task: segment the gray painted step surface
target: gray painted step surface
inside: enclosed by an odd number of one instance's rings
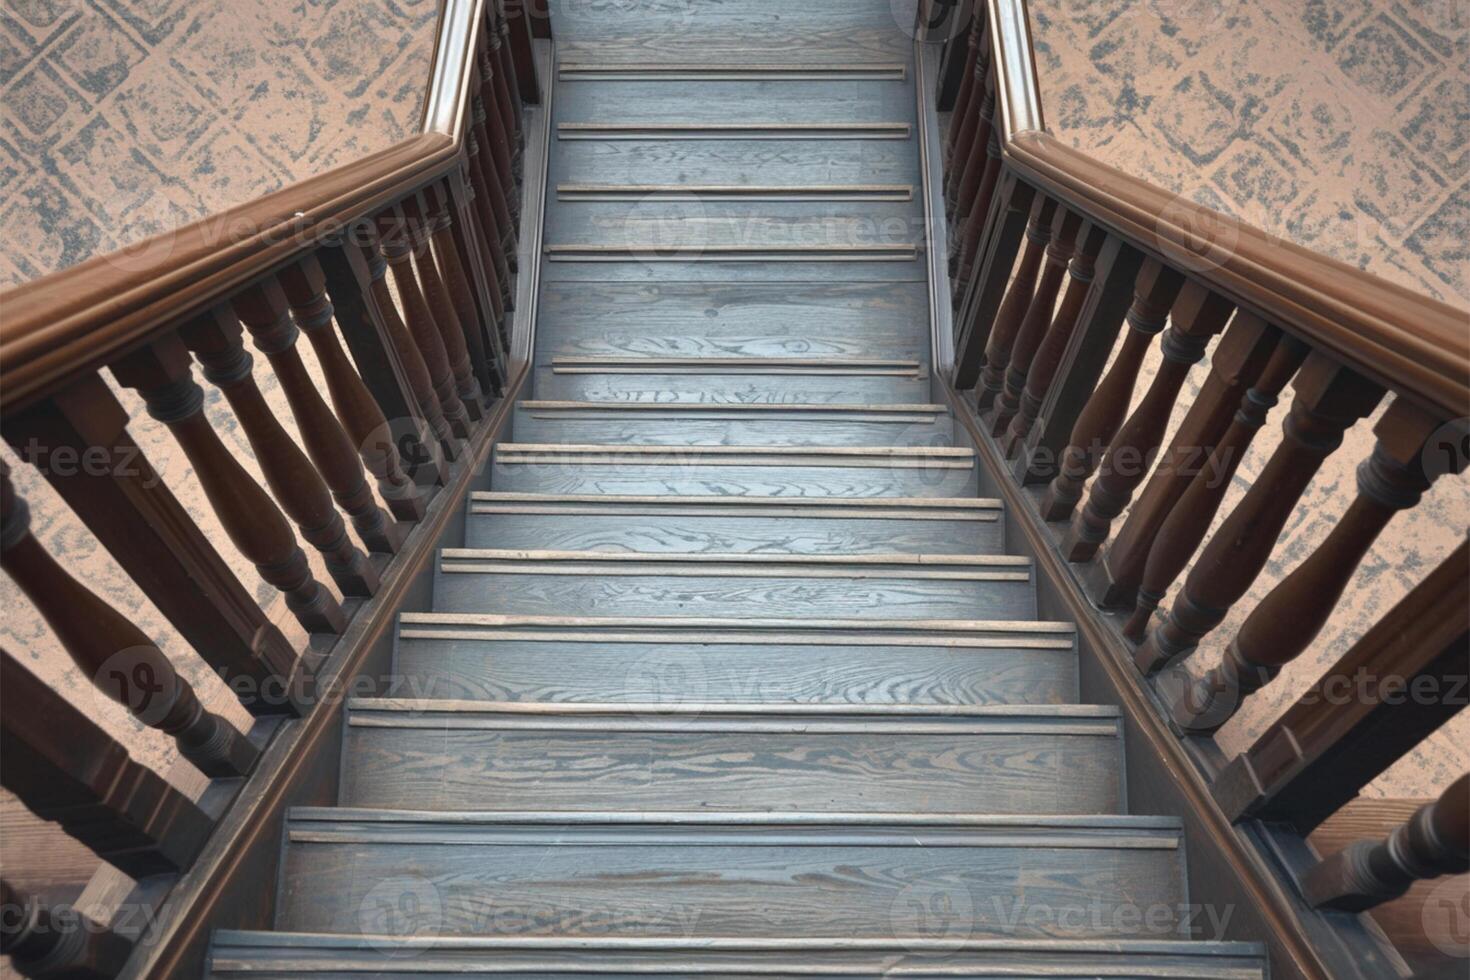
[[[504,980],[628,980],[638,977],[700,977],[706,980],[789,980],[838,977],[842,980],[883,980],[887,978],[1044,977],[1048,980],[1097,980],[1102,977],[1144,980],[1266,980],[1263,948],[1256,944],[1129,940],[1035,940],[947,937],[941,921],[927,936],[903,939],[778,939],[772,940],[506,937],[502,936],[406,937],[226,931],[214,935],[210,976],[286,980],[301,976],[369,975],[382,980],[444,975],[492,976]]]
[[[549,704],[430,700],[361,699],[350,702],[340,802],[344,805],[435,810],[515,809],[602,810],[785,810],[948,813],[1117,813],[1123,802],[1120,718],[1115,708],[1070,705],[1030,706],[707,704],[668,701],[640,704]]]
[[[974,817],[933,819],[907,813],[879,819],[869,815],[672,814],[598,815],[469,813],[457,815],[297,809],[290,818],[276,925],[281,929],[351,933],[398,909],[417,908],[425,932],[455,935],[521,935],[761,938],[933,938],[936,925],[931,910],[951,909],[950,939],[1177,939],[1187,903],[1178,821],[1155,817]],[[1121,898],[1134,913],[1108,915]]]
[[[562,496],[481,491],[472,494],[466,524],[466,548],[536,549],[654,553],[865,554],[998,554],[1004,552],[1002,509],[999,501],[987,499],[913,500],[887,499],[623,496],[590,494]]]
[[[547,445],[500,443],[495,447],[491,487],[498,491],[577,494],[866,498],[874,497],[927,498],[974,496],[978,488],[974,451],[960,448],[852,448],[823,450],[786,447],[712,447],[692,448]]]
[[[926,623],[877,627],[863,621],[608,619],[407,613],[400,615],[394,674],[402,679],[392,697],[516,702],[609,702],[943,704],[1063,704],[1077,701],[1075,630],[1070,624],[1022,622]]]
[[[536,364],[549,364],[554,356],[621,356],[722,358],[755,357],[841,358],[928,360],[929,337],[921,320],[929,299],[923,283],[862,283],[835,281],[812,283],[773,283],[750,278],[760,270],[749,267],[743,280],[695,283],[544,283],[538,310]]]
[[[524,443],[697,446],[949,446],[953,440],[953,420],[945,406],[930,404],[900,405],[733,405],[717,404],[665,405],[653,403],[522,401],[516,408],[513,438]]]
[[[434,611],[553,615],[716,616],[805,616],[891,620],[988,618],[1026,620],[1037,615],[1030,560],[1019,556],[863,555],[647,554],[461,549],[443,549],[436,567]]]
[[[862,361],[855,359],[732,359],[558,358],[535,373],[535,397],[546,400],[645,402],[665,404],[696,403],[737,404],[913,404],[926,402],[930,394],[926,373],[917,361]]]
[[[691,126],[777,123],[786,125],[885,123],[914,125],[916,107],[909,83],[886,80],[770,80],[757,78],[732,81],[601,80],[560,84],[553,116],[558,128],[566,124],[678,124]]]
[[[682,185],[812,186],[905,185],[919,189],[922,180],[911,142],[898,140],[732,140],[678,141],[652,140],[560,141],[551,165],[551,182],[554,188],[567,183]]]

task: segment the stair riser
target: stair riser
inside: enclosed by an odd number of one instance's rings
[[[392,696],[497,701],[575,702],[772,702],[893,704],[1062,704],[1077,700],[1076,657],[1072,649],[953,649],[919,647],[648,643],[402,639],[398,641],[396,673],[402,686]]]
[[[632,464],[611,453],[600,462],[544,455],[531,462],[497,460],[492,471],[492,488],[503,491],[544,493],[700,496],[764,496],[864,498],[933,498],[975,496],[978,482],[973,464],[963,469],[937,466],[864,465],[713,465],[676,458],[653,464]]]
[[[631,731],[602,728],[517,730],[431,727],[418,728],[349,726],[341,800],[344,805],[454,811],[493,809],[648,810],[778,810],[1016,814],[1039,813],[1117,813],[1122,808],[1120,744],[1116,735],[1061,734],[1041,728],[959,732],[895,733],[882,724],[827,734],[790,731],[701,731],[702,718],[650,713],[645,724],[673,730]]]
[[[711,571],[688,575],[670,575],[665,568],[630,574],[610,574],[605,570],[569,571],[552,574],[527,574],[525,569],[513,568],[504,572],[446,572],[441,564],[436,576],[434,610],[438,612],[549,615],[694,616],[723,617],[762,616],[872,619],[877,620],[962,619],[1022,620],[1036,618],[1034,589],[1030,579],[1009,581],[906,578],[900,573],[868,573],[867,577],[818,577],[792,574],[726,575]],[[1012,568],[997,574],[1020,575],[1025,571]]]
[[[597,183],[623,185],[723,185],[748,186],[919,185],[920,173],[909,143],[891,140],[795,141],[788,140],[660,141],[562,141],[552,174],[553,183]]]
[[[617,418],[616,411],[601,412],[602,418],[591,418],[579,413],[517,408],[513,433],[516,442],[548,444],[689,446],[829,446],[940,447],[953,445],[952,420],[946,416],[916,414],[890,420],[859,421],[769,416],[754,412],[749,418],[715,419],[696,416],[653,418],[646,411]]]
[[[897,846],[800,844],[587,846],[552,840],[481,847],[291,842],[285,871],[290,882],[278,912],[278,928],[360,934],[413,925],[422,934],[778,938],[794,937],[949,938],[1177,939],[1185,901],[1177,850],[1116,847]]]
[[[927,379],[880,376],[833,376],[782,374],[758,374],[720,375],[604,373],[592,374],[553,373],[551,368],[538,368],[534,393],[541,399],[656,403],[783,404],[917,404],[929,400],[929,383]]]
[[[1003,554],[1003,525],[999,519],[969,520],[762,518],[676,516],[611,516],[603,512],[581,516],[565,514],[472,514],[467,518],[466,547],[657,553],[878,554]]]

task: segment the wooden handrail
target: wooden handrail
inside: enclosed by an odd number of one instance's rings
[[[385,149],[209,217],[0,293],[0,411],[12,413],[77,377],[82,377],[314,246],[342,235],[351,222],[456,169],[469,131],[464,117],[488,0],[444,0],[421,132]]]
[[[1025,0],[986,0],[989,29],[987,33],[997,77],[997,121],[1004,160],[1024,178],[1150,254],[1197,257],[1188,265],[1193,276],[1243,306],[1350,362],[1358,371],[1435,409],[1462,416],[1470,405],[1470,314],[1184,199],[1103,163],[1045,133]],[[1201,240],[1201,224],[1209,228],[1208,240]]]

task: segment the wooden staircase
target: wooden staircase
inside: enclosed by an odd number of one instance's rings
[[[348,705],[338,806],[294,809],[287,820],[273,931],[216,933],[210,958],[213,977],[830,976],[1262,977],[1265,961],[1256,946],[1193,941],[1180,821],[1127,813],[1121,719],[1115,708],[1079,704],[1074,627],[1038,620],[1031,562],[1007,553],[999,501],[976,498],[976,454],[958,441],[948,408],[931,403],[928,271],[912,57],[886,0],[842,0],[792,68],[781,51],[735,44],[771,29],[772,4],[721,4],[630,20],[613,5],[562,24],[532,394],[516,407],[513,441],[497,446],[488,487],[468,502],[464,547],[440,553],[432,611],[400,616],[391,691]],[[684,64],[701,31],[730,64]],[[852,39],[894,38],[888,47],[836,45],[834,18]]]

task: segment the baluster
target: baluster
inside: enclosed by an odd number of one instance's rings
[[[1233,822],[1248,818],[1289,825],[1304,837],[1465,708],[1464,690],[1470,633],[1470,543],[1462,538],[1459,546],[1379,620],[1259,735],[1253,745],[1223,768],[1211,789],[1224,814]],[[1440,696],[1426,697],[1405,696],[1426,690]]]
[[[5,434],[20,455],[37,468],[158,609],[254,714],[305,713],[301,698],[309,686],[298,655],[166,485],[128,433],[128,415],[111,388],[94,372],[4,421]],[[74,461],[92,460],[92,465],[66,465],[66,453]],[[284,690],[285,697],[265,697],[274,686]]]
[[[507,133],[512,137],[512,162],[519,173],[523,139],[523,106],[518,87],[509,81],[514,69],[511,59],[508,37],[509,25],[498,11],[490,10],[483,53],[490,67],[485,76],[492,84],[494,89],[492,103],[500,113]]]
[[[1061,460],[1059,474],[1048,488],[1041,505],[1042,516],[1049,521],[1059,521],[1071,518],[1087,480],[1094,471],[1103,448],[1110,444],[1123,421],[1145,356],[1155,336],[1165,328],[1169,311],[1183,283],[1182,275],[1155,260],[1145,260],[1136,282],[1133,302],[1125,316],[1129,329],[1117,355],[1103,380],[1096,387],[1076,422]]]
[[[1147,673],[1155,673],[1192,651],[1198,642],[1224,619],[1232,605],[1242,597],[1266,563],[1289,516],[1324,460],[1341,444],[1345,430],[1372,410],[1382,395],[1382,388],[1318,353],[1311,354],[1297,376],[1293,404],[1283,426],[1284,439],[1246,495],[1201,552],[1165,622],[1153,630],[1135,655],[1135,663]]]
[[[1311,868],[1302,881],[1303,896],[1315,907],[1359,913],[1405,894],[1415,882],[1470,871],[1470,773],[1455,781],[1438,800],[1424,806],[1380,844],[1362,840]]]
[[[228,307],[219,307],[182,328],[179,334],[199,359],[206,378],[223,393],[241,425],[267,483],[284,512],[295,522],[303,537],[322,554],[330,574],[344,595],[369,597],[378,589],[378,576],[365,555],[351,541],[323,480],[271,410],[252,377],[252,357],[244,348],[240,324]]]
[[[1004,384],[994,403],[990,427],[993,435],[998,436],[1002,434],[1019,407],[1019,401],[1032,360],[1052,320],[1058,293],[1076,246],[1077,235],[1081,225],[1081,217],[1059,206],[1053,221],[1053,234],[1046,248],[1038,286],[1031,298],[1007,358],[1003,361],[997,356],[994,376],[990,371],[990,361],[981,382],[989,388],[991,378],[1003,372]]]
[[[1012,272],[1026,240],[1026,232],[1036,195],[1034,189],[1020,180],[1012,173],[1004,173],[998,193],[1000,201],[995,226],[987,237],[987,246],[975,284],[966,297],[965,309],[954,320],[956,333],[953,384],[957,391],[968,391],[976,386],[985,361],[985,349],[991,340],[999,311],[1012,280]],[[1032,289],[1041,252],[1037,249],[1030,271]]]
[[[309,632],[341,633],[347,620],[336,598],[315,579],[289,525],[273,500],[259,487],[220,440],[203,413],[203,391],[193,380],[188,352],[177,335],[171,335],[117,362],[111,369],[121,384],[139,391],[146,403],[150,416],[168,427],[195,470],[198,480],[226,532],[240,553],[253,563],[264,580],[282,592],[290,609]]]
[[[973,274],[981,238],[988,221],[991,203],[1002,167],[1002,159],[998,130],[992,126],[987,141],[984,171],[972,205],[964,222],[961,246],[959,250],[959,269],[953,291],[954,296],[958,298],[964,295]]]
[[[376,478],[379,491],[397,520],[412,522],[423,519],[425,504],[418,488],[405,474],[384,413],[348,359],[333,327],[335,308],[327,295],[324,273],[316,257],[311,255],[282,271],[278,277],[296,323],[309,340],[324,375],[330,398],[342,425],[368,471]]]
[[[1083,511],[1077,515],[1061,548],[1069,561],[1078,562],[1090,559],[1108,535],[1112,522],[1123,510],[1145,476],[1162,439],[1171,411],[1191,367],[1202,359],[1209,340],[1225,326],[1231,311],[1231,304],[1199,284],[1189,283],[1182,289],[1172,309],[1172,323],[1160,342],[1163,360],[1142,401],[1125,422],[1106,453]]]
[[[451,188],[445,183],[437,183],[428,190],[428,220],[434,253],[438,258],[444,284],[448,289],[469,346],[471,359],[483,384],[493,393],[503,390],[506,379],[504,375],[506,360],[501,342],[500,322],[504,314],[498,302],[498,282],[480,283],[472,279],[460,257],[462,249],[466,255],[476,255],[470,236],[458,234],[453,220],[454,208]],[[470,267],[490,271],[483,263],[476,263]],[[491,350],[485,349],[487,337]]]
[[[237,295],[233,301],[234,310],[251,334],[255,347],[267,357],[290,406],[307,453],[331,491],[333,498],[350,516],[360,538],[373,553],[396,555],[402,540],[395,524],[377,503],[365,478],[365,473],[351,437],[323,399],[314,380],[310,376],[296,346],[298,332],[284,291],[277,280],[270,279]]]
[[[972,94],[976,91],[975,78],[975,69],[980,51],[984,22],[982,18],[976,16],[967,35],[966,50],[958,84],[958,89],[951,113],[951,125],[945,135],[944,150],[944,169],[947,174],[952,173],[956,146],[969,146],[969,139],[973,134],[973,115]],[[952,194],[954,189],[950,186],[945,192]]]
[[[525,3],[517,4],[516,16],[512,17],[505,0],[497,0],[501,15],[507,22],[505,33],[510,47],[517,84],[522,100],[529,104],[540,104],[540,92],[535,70],[531,32],[528,20],[529,16]]]
[[[1209,370],[1198,394],[1177,430],[1104,557],[1088,570],[1091,597],[1103,608],[1132,611],[1151,547],[1161,526],[1207,456],[1228,427],[1248,387],[1258,378],[1277,345],[1278,333],[1258,317],[1237,315],[1210,356]]]
[[[508,338],[508,326],[509,318],[505,313],[514,309],[515,301],[511,280],[503,277],[497,265],[495,254],[487,238],[480,215],[479,198],[466,167],[462,167],[458,173],[451,179],[461,201],[458,211],[469,238],[475,244],[474,252],[481,258],[476,264],[466,267],[466,271],[479,268],[487,278],[497,310],[502,312],[496,321],[503,339]]]
[[[15,495],[7,467],[0,463],[0,564],[37,608],[78,667],[99,691],[126,707],[143,724],[173,737],[181,754],[206,775],[217,778],[249,774],[257,758],[256,750],[226,721],[204,708],[189,683],[175,672],[170,662],[141,630],[68,574],[32,536],[27,502]]]
[[[512,224],[519,223],[519,195],[513,192],[516,186],[514,157],[517,149],[515,132],[498,106],[487,105],[498,98],[495,80],[495,67],[482,40],[475,53],[477,73],[472,83],[470,119],[481,141],[489,150],[495,176],[504,196]]]
[[[1077,327],[1082,309],[1093,283],[1097,257],[1106,239],[1105,229],[1089,223],[1081,235],[1081,242],[1069,264],[1069,281],[1060,306],[1027,369],[1022,369],[1018,376],[1024,387],[1020,393],[1018,410],[1011,420],[1001,444],[1003,453],[1008,457],[1013,456],[1033,427],[1066,349]],[[1005,406],[1010,404],[1010,374],[1007,389],[1001,396],[1002,405],[997,409],[997,424]],[[1019,367],[1013,355],[1012,367]]]
[[[483,417],[484,396],[470,359],[465,332],[452,297],[440,273],[431,250],[432,231],[416,195],[409,195],[401,204],[407,223],[406,231],[412,246],[413,260],[433,322],[437,328],[454,380],[455,388],[471,420],[476,421]]]
[[[1374,428],[1378,439],[1371,456],[1357,469],[1358,495],[1316,550],[1273,588],[1244,621],[1219,665],[1184,692],[1174,705],[1174,720],[1187,731],[1204,734],[1217,730],[1238,710],[1243,701],[1266,684],[1309,646],[1326,622],[1372,543],[1399,511],[1416,506],[1433,478],[1424,472],[1423,453],[1441,424],[1440,419],[1401,397],[1394,401]]]
[[[187,869],[210,834],[212,822],[198,806],[147,767],[142,765],[79,709],[30,673],[6,651],[0,649],[0,722],[4,736],[4,764],[0,768],[0,781],[40,819],[52,821],[103,859],[135,879],[162,873],[176,873]]]
[[[472,176],[479,178],[479,190],[485,194],[494,217],[495,227],[499,229],[499,243],[511,269],[515,269],[514,258],[517,249],[516,236],[517,224],[516,217],[507,198],[507,187],[513,186],[513,181],[505,178],[498,170],[494,145],[485,125],[487,117],[482,105],[476,113],[472,103],[466,136],[472,141],[468,158]]]
[[[467,186],[474,191],[471,199],[474,203],[482,242],[486,247],[485,254],[490,257],[497,277],[502,285],[502,294],[509,308],[512,304],[511,274],[515,266],[515,245],[507,246],[507,236],[502,225],[496,216],[496,209],[492,206],[489,193],[485,191],[480,160],[481,152],[480,142],[471,129],[465,134],[466,156],[464,167]]]
[[[131,951],[131,944],[111,929],[92,921],[69,905],[49,906],[37,897],[24,894],[9,882],[0,878],[0,955],[8,956],[16,972],[25,977],[73,980],[111,980],[122,972]]]
[[[952,221],[977,188],[983,167],[994,105],[994,89],[989,70],[989,54],[972,32],[971,38],[978,51],[969,69],[968,84],[973,94],[963,116],[958,111],[952,116],[951,143],[947,151],[946,189],[947,215]],[[977,24],[976,32],[984,32]]]
[[[1056,203],[1048,198],[1039,195],[1033,203],[1025,234],[1026,242],[1013,278],[997,311],[985,352],[985,365],[978,382],[977,407],[983,413],[1000,393],[1014,342],[1031,305],[1042,260],[1052,238]],[[1048,274],[1061,278],[1048,263]]]
[[[364,233],[369,243],[363,247],[363,255],[368,267],[369,290],[383,327],[423,418],[437,439],[445,456],[454,460],[458,452],[452,431],[444,415],[425,361],[394,303],[386,282],[387,263],[376,244],[375,233],[370,230]]]
[[[459,438],[466,438],[470,432],[468,414],[456,391],[455,383],[441,335],[425,299],[413,267],[412,252],[406,223],[399,213],[380,216],[380,251],[391,269],[399,296],[402,300],[406,326],[420,354],[435,396],[452,433]]]
[[[1212,523],[1239,464],[1279,396],[1308,353],[1308,347],[1290,336],[1283,336],[1259,378],[1246,393],[1227,431],[1208,452],[1208,457],[1160,527],[1148,555],[1134,611],[1122,633],[1135,642],[1142,642],[1150,619],[1172,583],[1184,569]]]

